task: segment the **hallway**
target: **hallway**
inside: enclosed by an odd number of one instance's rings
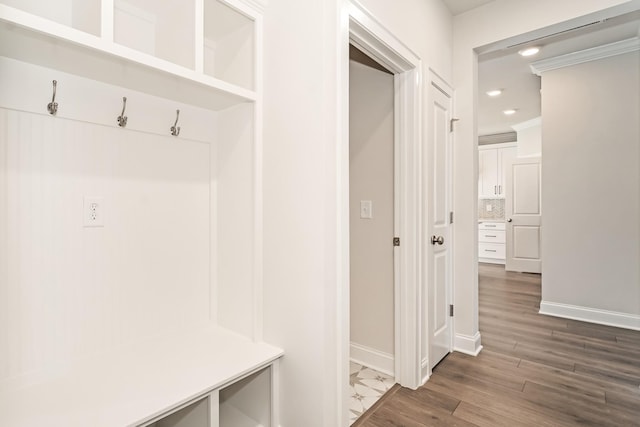
[[[484,349],[477,358],[453,352],[436,367],[427,384],[415,391],[394,386],[376,406],[362,416],[353,426],[379,427],[398,426],[412,427],[435,426],[566,426],[582,425],[605,426],[640,426],[640,332],[546,316],[538,314],[540,299],[540,275],[504,272],[504,266],[480,264],[479,275],[480,328]]]

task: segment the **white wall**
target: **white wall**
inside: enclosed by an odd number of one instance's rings
[[[640,329],[640,142],[640,69],[639,52],[626,54],[546,72],[542,74],[543,94],[542,101],[543,127],[543,202],[545,213],[542,242],[544,270],[542,278],[542,304],[567,304],[583,308],[588,317],[590,308],[636,315],[636,326]]]
[[[341,171],[348,171],[348,158],[345,87],[341,87],[342,76],[348,73],[348,23],[342,11],[343,1],[300,0],[296,1],[271,0],[265,12],[264,229],[264,334],[265,340],[283,348],[287,353],[280,367],[282,426],[333,427],[347,425],[348,357],[348,245],[348,215],[341,188],[347,181]],[[446,78],[450,77],[451,20],[447,9],[439,1],[407,0],[399,7],[384,0],[367,0],[364,4],[409,47],[422,57],[426,76],[429,65]]]
[[[542,147],[541,134],[541,118],[540,117],[511,126],[517,133],[517,156],[521,158],[526,157],[532,157],[541,156]]]
[[[339,425],[338,403],[341,398],[338,351],[341,347],[338,334],[338,312],[337,205],[336,157],[338,88],[338,40],[339,28],[338,1],[319,2],[310,0],[295,1],[271,0],[264,14],[265,45],[264,94],[264,340],[284,349],[286,355],[281,364],[280,377],[281,426],[288,427],[301,425],[316,426]]]
[[[478,332],[477,293],[477,141],[476,119],[477,97],[477,55],[473,49],[521,35],[520,41],[529,40],[593,21],[598,18],[617,15],[640,7],[639,0],[567,0],[560,2],[553,0],[498,0],[454,18],[454,33],[453,84],[456,90],[456,115],[460,120],[456,126],[454,150],[454,208],[456,215],[454,226],[454,302],[456,307],[455,330],[458,335],[473,336]],[[589,14],[598,15],[584,17]]]
[[[350,60],[350,131],[349,136],[350,158],[350,296],[351,344],[360,347],[351,352],[351,357],[380,370],[393,371],[394,335],[394,298],[393,247],[391,243],[393,238],[394,130],[394,76]],[[373,206],[373,219],[360,219],[360,200],[370,200]],[[387,358],[378,359],[369,349],[385,354]]]

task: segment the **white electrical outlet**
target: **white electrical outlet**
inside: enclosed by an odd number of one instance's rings
[[[83,202],[83,223],[84,227],[104,227],[104,201],[102,197],[84,197]]]
[[[492,212],[492,206],[491,204],[487,204],[486,207],[486,211],[488,212]]]

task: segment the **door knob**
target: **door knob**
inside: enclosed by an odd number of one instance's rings
[[[431,241],[432,245],[437,245],[435,244],[442,245],[444,244],[444,237],[442,236],[437,236],[433,235],[431,238]]]
[[[512,220],[510,217],[508,220],[507,218],[507,222],[510,222],[508,223],[512,222]]]

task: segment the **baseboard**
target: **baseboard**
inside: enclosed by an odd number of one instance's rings
[[[566,304],[541,301],[539,314],[541,314],[564,318],[611,326],[634,330],[640,330],[640,315],[636,315],[625,313],[596,309],[587,307],[570,305]]]
[[[350,359],[354,362],[368,367],[391,376],[393,377],[395,368],[393,355],[379,351],[375,349],[352,342],[350,344]]]
[[[426,383],[430,376],[429,362],[428,358],[424,358],[421,363],[421,381],[420,385],[424,385]]]
[[[484,258],[480,257],[478,260],[478,262],[483,263],[494,264],[505,265],[505,261],[504,259],[500,259]]]
[[[468,355],[477,356],[483,348],[481,344],[481,336],[478,331],[474,336],[470,336],[461,334],[456,334],[454,340],[454,350]]]

